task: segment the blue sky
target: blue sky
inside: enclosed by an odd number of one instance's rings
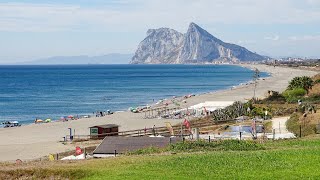
[[[66,1],[58,0],[53,2],[44,0],[8,1],[0,0],[0,63],[9,63],[53,56],[93,55],[101,55],[111,53],[133,53],[139,43],[145,36],[147,29],[152,28],[169,27],[185,33],[190,22],[195,22],[215,36],[225,41],[241,45],[255,52],[271,56],[290,56],[319,57],[320,37],[320,0],[279,0],[275,1],[267,0],[144,0],[70,0]]]

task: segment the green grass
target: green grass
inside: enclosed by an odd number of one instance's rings
[[[318,170],[320,159],[320,140],[315,139],[309,140],[297,140],[271,141],[263,144],[265,150],[245,151],[201,151],[190,153],[183,153],[155,155],[135,155],[104,159],[83,161],[74,163],[59,162],[53,163],[48,163],[42,166],[22,167],[4,170],[0,170],[3,173],[20,173],[22,177],[26,174],[36,179],[54,177],[77,179],[175,179],[275,179],[320,179],[320,172]]]

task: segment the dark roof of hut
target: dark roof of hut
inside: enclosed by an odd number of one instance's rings
[[[166,147],[169,143],[170,145],[170,138],[168,137],[149,137],[145,136],[141,137],[131,137],[111,136],[107,136],[98,147],[94,150],[93,154],[113,154],[116,149],[117,153],[123,153],[149,147]],[[171,143],[176,143],[182,139],[180,138],[171,138]]]
[[[90,128],[99,128],[97,127],[102,128],[110,128],[119,127],[119,125],[113,124],[107,124],[105,125],[100,125],[89,127]]]

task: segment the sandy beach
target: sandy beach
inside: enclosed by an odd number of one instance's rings
[[[73,145],[64,145],[60,142],[69,132],[68,128],[75,129],[77,135],[85,135],[89,134],[89,127],[91,126],[107,124],[111,124],[111,123],[120,125],[120,131],[148,128],[155,126],[164,126],[166,122],[170,122],[173,124],[181,122],[181,120],[173,119],[144,119],[144,113],[121,112],[103,117],[82,119],[65,122],[56,122],[44,124],[33,124],[15,128],[0,128],[0,161],[13,161],[17,159],[28,160],[42,157],[47,155],[50,153],[56,153],[74,149]],[[297,76],[311,76],[317,74],[317,72],[305,70],[287,68],[283,67],[277,67],[262,65],[241,65],[248,68],[257,68],[262,72],[270,73],[271,77],[259,80],[256,90],[256,96],[262,98],[268,90],[281,91],[285,90],[290,79]],[[182,104],[183,107],[188,107],[206,101],[245,101],[245,100],[253,97],[254,85],[252,84],[248,84],[230,89],[198,95],[188,98],[186,103]]]

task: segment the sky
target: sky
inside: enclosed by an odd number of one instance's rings
[[[53,1],[45,0],[6,1],[0,0],[0,63],[11,63],[55,56],[67,56],[86,55],[93,56],[111,53],[134,53],[138,45],[146,36],[146,30],[167,27],[185,33],[190,22],[194,22],[221,40],[243,46],[254,52],[274,57],[285,56],[320,57],[320,0],[279,0],[275,1],[267,0],[67,0],[57,0]]]

